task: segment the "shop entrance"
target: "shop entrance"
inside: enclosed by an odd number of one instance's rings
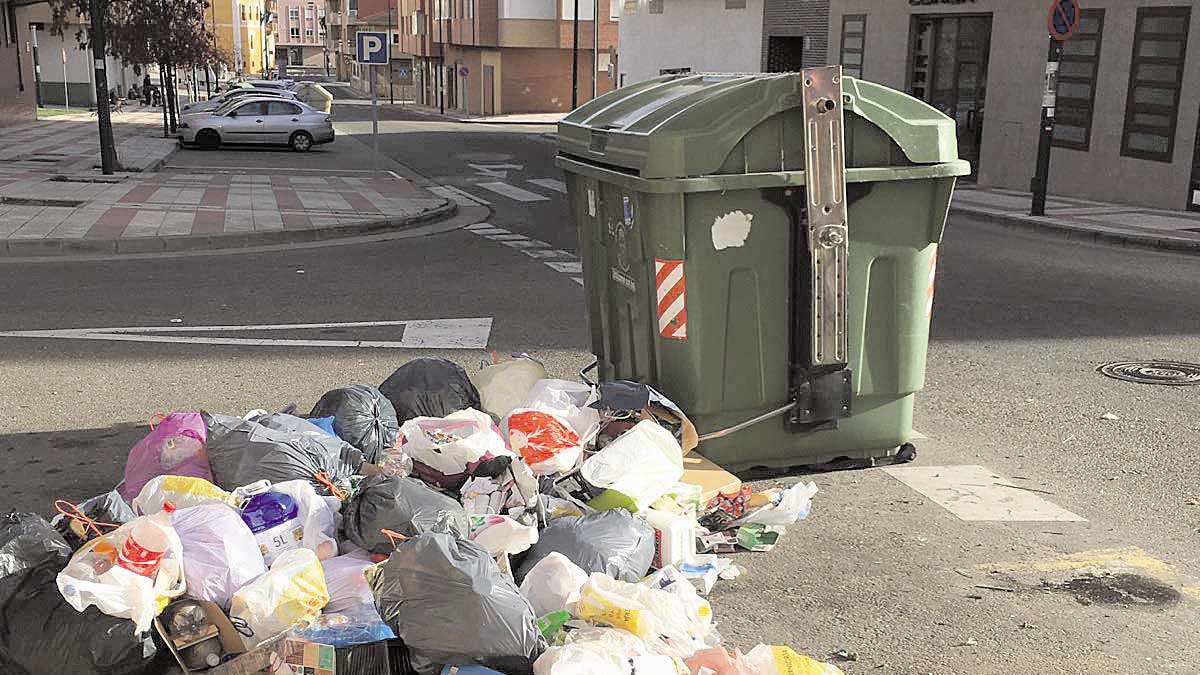
[[[959,155],[971,163],[972,176],[978,171],[984,114],[988,62],[992,17],[987,15],[955,15],[917,16],[913,18],[910,61],[909,90],[913,96],[923,99],[956,121]]]

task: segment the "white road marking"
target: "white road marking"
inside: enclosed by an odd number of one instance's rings
[[[483,164],[469,163],[468,165],[478,173],[485,176],[496,178],[507,178],[507,169],[521,170],[524,165],[505,163],[493,163]]]
[[[429,186],[429,191],[441,197],[454,200],[460,205],[466,206],[481,205],[490,205],[490,202],[482,198],[477,197],[456,187],[447,185],[440,186]]]
[[[378,321],[325,323],[198,326],[155,326],[61,329],[0,332],[0,337],[69,339],[114,341],[219,345],[256,346],[358,347],[377,348],[442,349],[481,349],[486,347],[490,334],[492,318]],[[386,327],[403,327],[404,331],[401,340],[324,340],[216,337],[205,337],[190,335],[167,335],[171,333],[187,333],[294,330],[333,328]]]
[[[495,182],[477,183],[477,186],[491,191],[519,202],[528,202],[549,201],[549,198],[511,185],[500,181]]]
[[[546,189],[566,194],[567,190],[565,183],[555,179],[531,179],[526,182],[534,184]]]
[[[495,229],[490,223],[482,222],[466,226],[464,229],[474,232],[477,232],[482,230]]]
[[[576,261],[574,262],[545,262],[546,265],[559,272],[570,274],[582,274],[582,266],[581,262]]]
[[[966,521],[1014,521],[1087,522],[1084,518],[1059,506],[1024,488],[1036,488],[1015,483],[983,466],[973,465],[946,466],[887,467],[883,471],[948,510],[960,519]]]
[[[585,284],[583,278],[579,277],[573,277],[572,279],[581,286]]]
[[[575,256],[565,251],[554,249],[530,249],[522,251],[527,255],[534,258],[543,259],[562,258],[573,259]]]
[[[512,248],[521,249],[543,249],[548,247],[549,245],[544,242],[536,240],[526,240],[522,241],[506,241],[501,243]]]
[[[529,239],[525,235],[507,232],[503,234],[483,235],[488,239],[495,241],[499,241],[503,242],[508,241],[521,241]]]
[[[473,232],[481,236],[497,235],[502,234],[511,234],[511,232],[507,230],[500,228],[489,228],[485,229],[474,230]]]
[[[401,180],[402,180],[401,176],[399,175],[395,172],[391,170],[387,170],[388,175],[389,174],[396,179]]]

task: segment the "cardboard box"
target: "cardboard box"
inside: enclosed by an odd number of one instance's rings
[[[206,675],[254,675],[265,672],[270,672],[273,660],[278,660],[277,645],[286,635],[281,634],[269,639],[252,650],[247,650],[244,640],[221,609],[216,604],[205,601],[196,601],[204,610],[208,619],[215,627],[224,651],[237,656],[211,669],[199,670],[191,670],[186,667],[180,657],[180,651],[189,647],[188,643],[176,645],[168,637],[160,618],[154,619],[154,628],[172,653],[184,674],[202,673]]]

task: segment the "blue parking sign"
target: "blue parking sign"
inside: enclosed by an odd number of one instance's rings
[[[358,31],[356,35],[356,59],[358,63],[368,65],[386,65],[389,61],[388,36],[387,32]]]

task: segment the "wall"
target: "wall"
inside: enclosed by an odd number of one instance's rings
[[[649,15],[647,0],[637,0],[637,11],[632,13],[623,4],[620,20],[618,72],[624,75],[627,84],[659,76],[661,69],[691,68],[693,72],[758,72],[761,67],[763,16],[763,0],[747,0],[745,9],[725,9],[725,0],[664,0],[664,13]]]
[[[499,0],[500,19],[554,19],[558,16],[555,0]]]
[[[768,38],[773,35],[778,36],[803,36],[805,40],[803,55],[803,61],[805,68],[827,64],[828,36],[829,0],[765,0],[763,12],[763,29],[762,38],[761,69],[766,70],[768,47]]]
[[[30,56],[24,52],[24,42],[19,31],[16,32],[17,41],[12,41],[13,33],[8,23],[8,8],[5,2],[0,2],[0,127],[30,122],[35,119],[36,105],[33,84],[33,68]]]
[[[1055,147],[1051,155],[1050,193],[1174,209],[1185,208],[1200,109],[1200,0],[1172,0],[1161,2],[1132,2],[1128,0],[1088,0],[1086,8],[1106,9],[1094,106],[1090,147],[1087,152]],[[839,61],[842,14],[867,14],[863,77],[904,91],[907,84],[910,16],[918,14],[992,13],[992,23],[986,103],[978,184],[1027,191],[1035,165],[1040,113],[1040,94],[1046,55],[1046,3],[1042,0],[980,0],[960,4],[911,7],[907,4],[866,0],[831,0],[829,61]],[[1121,157],[1120,152],[1137,6],[1192,6],[1182,94],[1171,163]]]
[[[571,110],[571,51],[560,49],[532,49],[510,48],[502,51],[503,72],[497,71],[499,98],[504,106],[497,111],[507,114],[533,112],[565,112]],[[590,99],[591,85],[590,70],[593,66],[591,51],[580,53],[578,89],[580,104]],[[602,75],[597,84],[601,93],[611,90],[611,81]]]

